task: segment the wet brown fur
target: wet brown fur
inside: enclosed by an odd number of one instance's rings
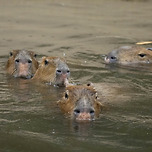
[[[118,54],[119,58],[120,59],[118,59],[120,63],[133,63],[148,62],[146,61],[152,62],[152,51],[148,50],[145,48],[138,46],[134,46],[129,49],[121,49]],[[146,56],[142,57],[140,57],[140,54],[146,54]]]
[[[58,61],[63,61],[65,64],[65,60],[63,58],[55,57],[42,57],[42,60],[37,71],[36,72],[33,78],[31,79],[33,80],[37,80],[41,82],[53,83],[54,84],[56,80],[56,70]],[[45,64],[46,60],[47,62],[47,67]]]
[[[79,86],[70,86],[66,87],[66,90],[61,100],[60,99],[57,103],[63,113],[72,115],[73,113],[73,111],[75,107],[76,102],[85,95],[89,97],[90,98],[92,103],[91,103],[93,107],[95,110],[95,116],[98,117],[100,112],[101,112],[102,106],[101,102],[98,101],[97,93],[95,89],[91,86],[87,86],[81,85]],[[66,94],[68,94],[68,98],[66,98]]]

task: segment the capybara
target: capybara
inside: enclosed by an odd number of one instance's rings
[[[108,63],[115,63],[125,65],[131,65],[140,64],[144,65],[142,64],[147,64],[152,63],[152,53],[151,49],[147,49],[140,46],[124,46],[119,48],[115,50],[114,50],[108,54],[105,58],[105,62]]]
[[[37,81],[49,83],[51,85],[62,86],[66,86],[69,82],[70,74],[70,70],[64,59],[57,57],[43,57],[38,69],[35,74],[33,78],[32,79],[32,80],[36,80]]]
[[[75,86],[70,85],[66,87],[66,90],[64,94],[62,99],[57,102],[57,103],[63,113],[68,114],[75,120],[82,121],[88,121],[93,120],[99,116],[99,112],[100,113],[103,106],[102,106],[101,102],[97,101],[99,100],[97,95],[97,91],[95,90],[93,86],[89,85],[83,86],[85,85],[79,85]]]
[[[39,64],[37,60],[36,59],[36,55],[33,51],[21,50],[14,50],[10,52],[10,55],[6,65],[6,69],[7,73],[14,76],[15,77],[19,77],[23,78],[28,79],[32,78],[35,73],[37,69]]]

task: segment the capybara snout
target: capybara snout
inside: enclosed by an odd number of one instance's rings
[[[90,99],[86,96],[82,96],[75,104],[76,107],[75,107],[73,111],[74,117],[78,120],[91,120],[91,119],[93,120],[95,116],[95,110],[93,106],[91,101],[89,101],[93,99]]]
[[[66,83],[68,80],[70,76],[70,70],[66,63],[64,63],[66,62],[61,60],[59,61],[58,62],[56,70],[56,84],[59,85],[66,85]]]

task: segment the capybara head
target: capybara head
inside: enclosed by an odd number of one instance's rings
[[[68,82],[68,80],[70,76],[70,72],[69,68],[64,59],[57,57],[43,57],[38,69],[33,78],[34,79],[41,81],[43,81],[54,85],[61,86],[65,86]]]
[[[35,73],[37,69],[39,64],[38,65],[38,61],[36,59],[36,54],[34,52],[25,50],[14,50],[10,52],[10,55],[6,65],[6,68],[7,72],[15,77],[19,77],[27,79],[32,78]]]
[[[59,102],[58,100],[58,104],[61,110],[62,111],[66,114],[68,114],[74,119],[80,121],[88,121],[93,120],[97,117],[98,117],[102,107],[102,105],[98,100],[97,92],[96,91],[93,87],[94,86],[85,86],[81,85],[79,86],[68,86],[67,85],[66,90],[63,96],[63,97]]]
[[[139,46],[124,46],[119,48],[115,50],[114,50],[108,54],[105,58],[105,62],[108,63],[116,63],[124,65],[139,64],[143,64],[152,63],[152,51],[149,49],[144,48]]]

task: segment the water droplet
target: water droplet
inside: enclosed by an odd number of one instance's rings
[[[63,52],[63,56],[66,56],[65,52],[64,54]]]

